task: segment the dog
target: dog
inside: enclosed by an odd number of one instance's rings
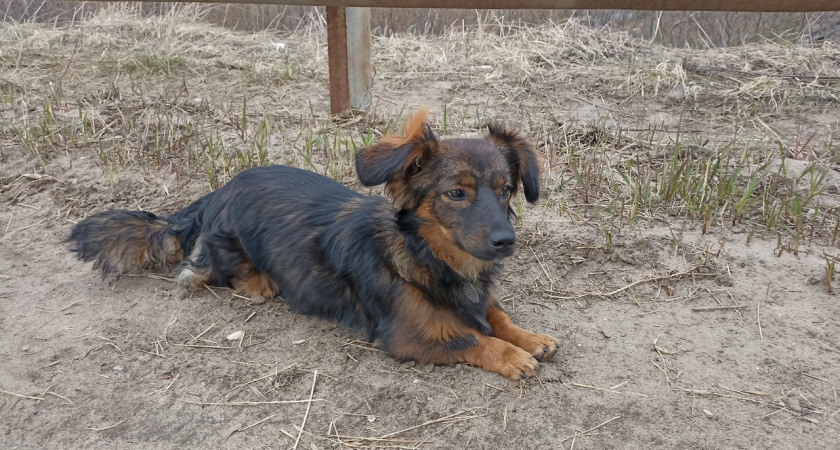
[[[518,328],[503,311],[493,288],[500,261],[515,251],[514,212],[510,205],[520,186],[528,203],[538,200],[540,165],[535,146],[519,133],[500,125],[489,125],[485,137],[438,139],[427,123],[425,108],[405,120],[403,135],[388,135],[356,153],[356,174],[364,187],[384,184],[387,197],[362,195],[331,179],[309,171],[279,165],[251,168],[240,173],[225,185],[166,218],[144,211],[111,210],[91,215],[74,226],[68,240],[80,260],[91,261],[105,276],[146,269],[161,271],[175,264],[177,285],[192,289],[221,285],[249,295],[284,298],[293,312],[324,317],[364,333],[366,338],[397,359],[440,365],[466,363],[511,379],[521,379],[534,375],[539,362],[552,358],[558,349],[558,339]]]

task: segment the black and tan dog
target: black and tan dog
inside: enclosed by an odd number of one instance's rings
[[[384,185],[391,202],[382,197],[361,195],[328,178],[306,171],[283,166],[257,167],[241,173],[224,186],[165,219],[147,212],[117,210],[98,213],[78,223],[69,238],[80,259],[90,261],[106,275],[141,269],[161,269],[180,261],[176,280],[185,287],[227,286],[250,295],[282,296],[295,312],[323,316],[364,332],[367,338],[395,357],[436,364],[466,363],[515,379],[533,375],[538,364],[556,354],[558,340],[516,327],[502,310],[493,292],[493,279],[498,270],[497,261],[513,254],[515,241],[510,202],[521,184],[527,201],[536,202],[539,192],[539,164],[533,145],[517,133],[492,125],[485,138],[438,139],[427,125],[425,109],[407,120],[403,136],[389,135],[356,154],[358,179],[366,186]]]

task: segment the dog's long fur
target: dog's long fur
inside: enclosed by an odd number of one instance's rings
[[[379,196],[364,196],[316,173],[283,166],[257,167],[241,173],[224,186],[165,219],[147,212],[117,210],[94,214],[75,226],[69,238],[79,258],[102,270],[103,276],[141,269],[163,269],[177,261],[177,282],[187,287],[228,286],[250,295],[282,296],[295,312],[322,316],[359,330],[396,358],[439,364],[468,363],[513,379],[533,375],[538,361],[554,356],[559,342],[551,337],[526,331],[513,325],[493,293],[493,279],[498,270],[498,261],[514,252],[511,200],[521,185],[529,203],[537,200],[539,193],[539,164],[533,145],[518,133],[499,126],[490,126],[485,138],[439,140],[427,125],[425,109],[406,121],[403,135],[390,135],[356,153],[357,175],[364,186],[384,184],[391,201]]]

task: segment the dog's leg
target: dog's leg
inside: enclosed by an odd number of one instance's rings
[[[218,286],[228,286],[249,296],[257,295],[268,298],[272,298],[278,293],[278,286],[268,275],[258,270],[243,249],[239,240],[235,237],[218,232],[208,237],[205,244],[210,262],[211,270],[211,281]]]
[[[509,316],[497,307],[492,305],[488,307],[487,318],[495,336],[516,346],[528,352],[540,361],[546,361],[554,356],[558,348],[559,344],[558,340],[547,335],[534,333],[523,329],[514,325]]]
[[[438,364],[443,365],[465,363],[496,373],[511,379],[521,379],[535,374],[538,362],[529,351],[497,337],[484,335],[479,331],[465,325],[452,310],[436,306],[425,300],[422,293],[413,289],[407,288],[397,306],[389,334],[383,337],[382,346],[397,359],[412,359],[425,364]]]
[[[389,352],[399,359],[411,359],[426,364],[450,365],[460,363],[466,363],[490,372],[497,373],[507,378],[515,380],[529,377],[535,375],[538,362],[533,356],[526,351],[510,343],[494,337],[483,335],[476,330],[468,330],[467,334],[457,337],[452,337],[444,341],[434,341],[414,333],[405,333],[396,338],[390,347]]]
[[[482,368],[487,371],[494,372],[513,380],[526,378],[535,375],[538,364],[537,360],[528,352],[501,339],[482,335],[474,335],[478,344],[462,352],[464,361],[473,366]]]
[[[277,294],[278,290],[277,284],[265,273],[257,271],[250,262],[245,255],[242,256],[246,260],[237,267],[231,280],[232,287],[236,290],[244,293],[249,296],[253,296],[257,295],[267,298],[272,298]]]
[[[204,250],[203,240],[199,236],[195,241],[192,249],[189,255],[180,265],[177,271],[176,280],[176,284],[182,288],[191,291],[198,291],[211,284],[211,273],[210,263]]]

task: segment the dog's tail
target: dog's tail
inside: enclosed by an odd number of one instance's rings
[[[72,244],[71,250],[83,261],[94,261],[94,269],[100,269],[103,277],[145,269],[159,271],[182,260],[192,250],[201,227],[201,212],[211,193],[185,208],[166,218],[144,211],[114,210],[97,213],[86,218],[74,226],[70,235],[66,241]]]
[[[159,269],[183,259],[183,252],[177,237],[167,232],[167,220],[149,212],[121,210],[112,210],[94,214],[75,225],[67,241],[75,244],[71,249],[83,261],[94,261],[94,269],[101,269],[103,277],[108,275],[136,271],[140,269]]]

